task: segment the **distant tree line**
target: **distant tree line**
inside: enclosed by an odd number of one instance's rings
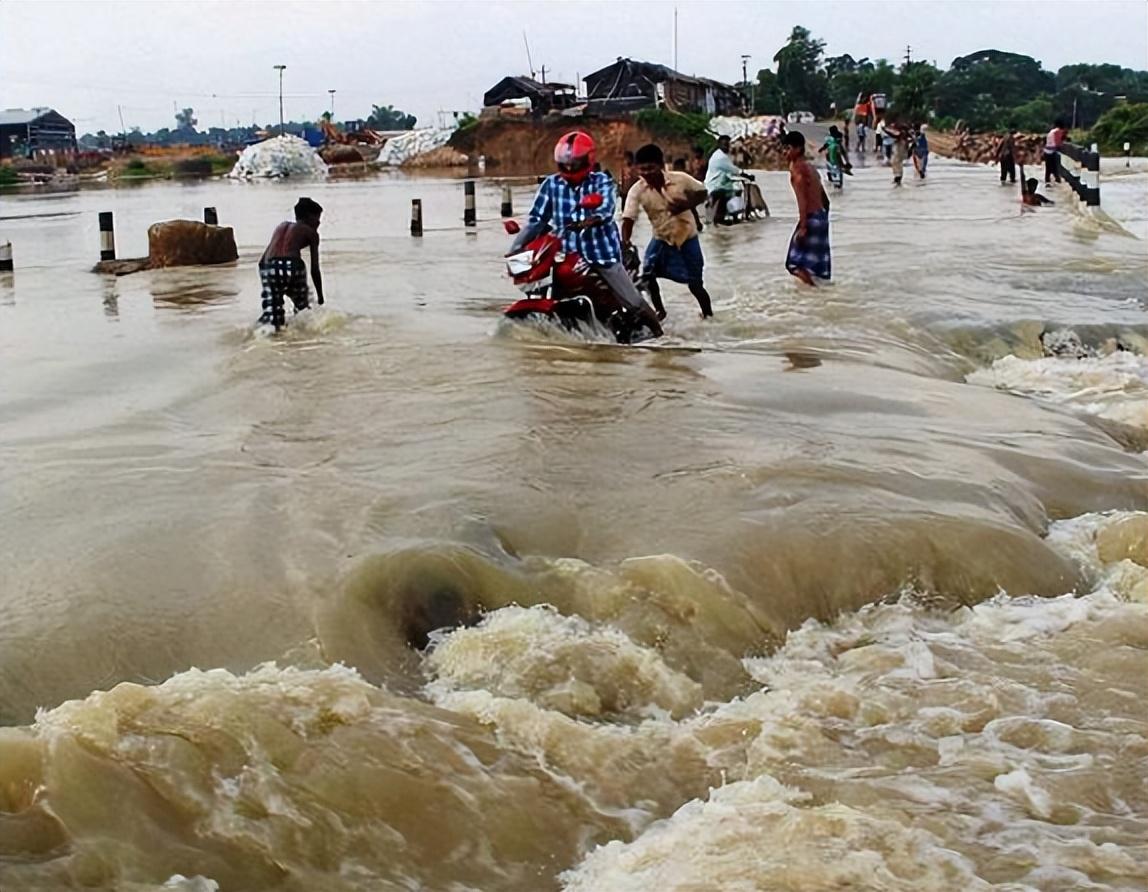
[[[145,134],[137,125],[125,133],[110,134],[103,130],[85,134],[79,140],[81,144],[93,148],[111,148],[122,143],[131,148],[147,145],[158,146],[190,145],[205,146],[239,145],[257,140],[261,134],[280,132],[278,122],[231,127],[211,127],[204,130],[197,129],[198,121],[193,108],[184,108],[175,114],[176,128],[162,128]],[[379,130],[412,130],[416,123],[416,117],[390,105],[374,105],[371,114],[365,121],[365,126]],[[324,112],[314,121],[286,121],[283,128],[287,133],[300,136],[307,130],[315,130],[319,120],[330,121],[330,112]]]
[[[893,114],[917,121],[933,119],[943,127],[963,120],[972,130],[996,130],[1013,125],[1023,130],[1044,131],[1056,117],[1085,130],[1093,127],[1104,113],[1123,100],[1129,103],[1148,102],[1148,71],[1137,71],[1110,64],[1078,64],[1061,67],[1055,74],[1042,68],[1040,62],[1028,56],[992,49],[980,51],[954,59],[947,71],[925,61],[906,61],[896,66],[886,59],[855,58],[848,54],[831,57],[824,56],[824,41],[814,38],[806,27],[794,27],[788,41],[773,57],[778,71],[759,70],[754,88],[754,110],[761,114],[781,114],[804,109],[824,118],[835,112],[839,116],[853,108],[859,94],[884,93],[892,103]]]

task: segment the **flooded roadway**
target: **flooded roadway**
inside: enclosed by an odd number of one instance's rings
[[[802,291],[781,266],[795,211],[784,174],[759,174],[773,219],[702,236],[717,319],[702,323],[685,288],[667,287],[668,343],[691,350],[631,350],[498,325],[498,310],[513,294],[502,274],[497,184],[480,187],[478,232],[464,235],[458,182],[391,177],[365,183],[148,185],[111,191],[3,198],[0,235],[14,242],[17,273],[0,281],[0,753],[0,887],[158,888],[207,889],[751,889],[1146,888],[1148,568],[1148,398],[1145,241],[1074,214],[1064,190],[1055,209],[1021,216],[1015,194],[984,169],[934,160],[927,183],[892,190],[886,169],[859,169],[833,204],[834,285]],[[277,340],[250,336],[259,301],[255,259],[300,193],[321,202],[328,307]],[[160,270],[112,280],[93,275],[97,210],[115,210],[120,257],[146,254],[146,225],[213,206],[237,233],[237,268]],[[1040,359],[1040,332],[1071,327],[1096,357]],[[1143,207],[1148,181],[1138,174],[1112,184],[1127,207]],[[410,198],[424,199],[425,238],[406,234]]]

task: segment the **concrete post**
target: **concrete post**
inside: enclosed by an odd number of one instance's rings
[[[1131,146],[1130,142],[1124,142],[1123,146],[1123,150],[1126,158],[1126,168],[1130,167],[1130,162]]]
[[[1088,206],[1098,207],[1100,203],[1100,184],[1099,180],[1100,162],[1100,155],[1097,144],[1093,144],[1090,151],[1086,154],[1084,169],[1082,176],[1086,189],[1084,197]]]
[[[512,194],[512,187],[508,184],[504,184],[502,190],[501,217],[506,218],[514,217],[513,209]]]
[[[14,269],[12,247],[11,242],[0,243],[0,272],[12,272]]]
[[[417,237],[421,237],[423,233],[422,204],[421,199],[412,199],[411,206],[411,214],[410,231],[412,236]]]
[[[475,182],[471,179],[467,179],[464,184],[464,225],[467,227],[476,227],[475,191]]]
[[[204,216],[204,223],[209,225],[218,226],[218,218],[217,209],[214,207],[205,207],[203,212]]]
[[[113,216],[113,212],[99,212],[100,249],[100,261],[116,260]]]

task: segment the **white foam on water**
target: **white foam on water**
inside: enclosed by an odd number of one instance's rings
[[[1105,356],[1081,359],[1050,357],[1035,359],[1023,359],[1010,355],[996,360],[990,368],[976,370],[965,378],[969,383],[1036,397],[1075,408],[1081,411],[1138,428],[1148,429],[1148,358],[1129,351],[1117,351]]]
[[[1082,596],[1007,598],[948,613],[934,612],[907,596],[897,603],[872,606],[828,624],[808,621],[773,656],[745,661],[763,690],[679,725],[680,732],[711,741],[723,740],[722,727],[741,727],[746,742],[708,751],[731,781],[648,828],[635,841],[602,845],[564,877],[566,891],[654,889],[789,890],[856,888],[891,890],[1144,888],[1148,871],[1148,792],[1138,780],[1148,753],[1148,677],[1133,666],[1148,647],[1148,604],[1126,600],[1133,592],[1113,587],[1114,573],[1132,566],[1148,580],[1148,512],[1118,512],[1053,523],[1048,541],[1088,568],[1098,588]]]
[[[436,700],[455,690],[484,690],[501,697],[526,700],[568,715],[586,716],[627,715],[637,717],[670,714],[680,718],[702,706],[702,687],[684,674],[669,668],[655,650],[640,646],[619,630],[606,626],[596,626],[579,617],[562,616],[552,608],[542,606],[530,608],[507,607],[491,613],[476,627],[456,630],[439,638],[425,662],[434,679],[428,689]]]

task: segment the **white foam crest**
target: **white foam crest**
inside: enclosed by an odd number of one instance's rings
[[[807,795],[764,776],[716,789],[707,801],[688,802],[670,819],[655,825],[630,846],[615,841],[595,851],[575,870],[564,875],[566,892],[646,892],[653,889],[720,889],[724,892],[753,892],[757,890],[862,888],[916,892],[923,889],[989,889],[976,875],[969,860],[945,848],[930,834],[835,803],[814,804]]]
[[[425,661],[435,680],[427,687],[434,699],[455,690],[486,690],[498,696],[523,699],[568,715],[587,716],[627,715],[636,717],[669,714],[679,718],[702,706],[702,686],[667,666],[656,650],[638,645],[616,628],[592,624],[577,616],[563,616],[552,608],[541,606],[532,608],[506,607],[488,614],[478,626],[455,630],[440,638]]]
[[[1148,429],[1148,358],[1129,351],[1117,351],[1104,356],[1080,359],[1052,357],[1025,360],[1012,355],[997,359],[990,368],[975,370],[965,379],[970,383],[1037,397],[1076,408],[1081,411],[1134,427]]]
[[[1138,755],[1148,751],[1148,682],[1135,656],[1148,648],[1148,607],[1112,584],[1113,574],[1148,565],[1142,528],[1148,513],[1117,512],[1054,523],[1049,541],[1088,566],[1099,587],[1085,596],[999,598],[952,612],[934,612],[910,596],[841,617],[831,625],[808,621],[774,655],[744,661],[763,690],[683,723],[692,737],[709,743],[708,757],[732,782],[648,829],[632,843],[602,846],[564,877],[569,891],[595,889],[697,888],[798,890],[844,886],[890,889],[978,888],[1064,890],[1138,883],[1148,854],[1148,793],[1136,779]]]

